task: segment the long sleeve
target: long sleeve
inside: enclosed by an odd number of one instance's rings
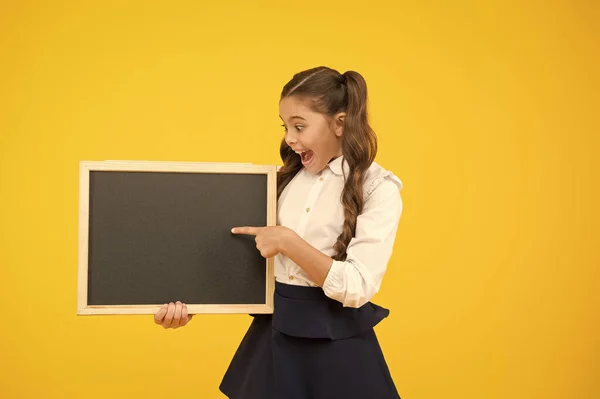
[[[392,252],[403,206],[400,194],[401,183],[393,174],[388,174],[375,182],[374,187],[366,199],[363,211],[357,218],[356,231],[347,248],[347,257],[345,261],[333,261],[323,285],[323,290],[327,296],[340,302],[346,307],[353,307],[357,308],[368,302],[378,292]]]

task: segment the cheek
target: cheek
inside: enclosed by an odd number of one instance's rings
[[[313,142],[316,148],[323,150],[330,151],[332,147],[336,145],[336,141],[334,133],[329,130],[324,128],[318,135]]]
[[[314,149],[318,150],[327,147],[328,143],[328,136],[330,133],[326,128],[322,127],[319,129],[315,129],[309,137],[307,137],[307,146],[309,140],[311,145]]]
[[[310,131],[304,131],[297,135],[297,140],[302,146],[310,149],[314,149],[316,143],[315,140],[315,136],[314,132]]]

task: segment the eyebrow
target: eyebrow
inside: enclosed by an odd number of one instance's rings
[[[289,118],[290,120],[297,119],[301,119],[305,121],[306,121],[306,119],[298,115],[294,115]],[[280,117],[282,120],[284,119],[280,116]]]

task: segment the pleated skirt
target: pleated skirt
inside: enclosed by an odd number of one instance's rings
[[[388,310],[370,302],[359,308],[348,308],[326,296],[321,288],[295,286],[276,282],[273,315],[252,315],[253,319],[224,376],[219,388],[229,399],[396,399],[400,398],[390,373],[373,327],[390,314]]]

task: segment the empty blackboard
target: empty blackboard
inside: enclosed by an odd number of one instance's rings
[[[253,236],[232,235],[231,228],[237,226],[271,226],[275,224],[276,200],[276,166],[227,163],[158,162],[140,161],[80,161],[78,314],[153,314],[165,303],[179,301],[186,303],[190,314],[201,313],[272,313],[274,283],[273,258],[265,259],[259,254]]]

